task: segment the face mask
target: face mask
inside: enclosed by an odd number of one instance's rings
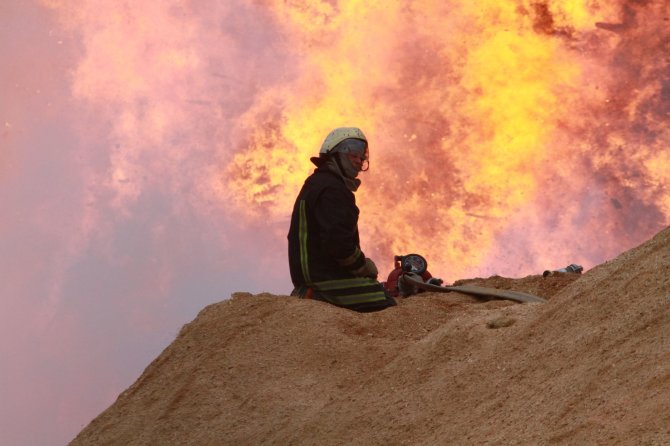
[[[358,173],[358,170],[354,168],[352,164],[344,154],[339,153],[335,155],[338,158],[332,157],[326,162],[325,167],[331,171],[339,175],[344,181],[348,189],[354,192],[360,187],[361,181],[355,177]],[[348,174],[344,172],[346,163],[351,170]],[[343,155],[347,162],[343,162],[341,158]],[[353,172],[354,176],[352,177],[348,176]]]
[[[356,155],[360,157],[362,161],[361,171],[367,171],[369,167],[369,154],[367,144],[366,142],[358,139],[350,138],[344,140],[334,147],[333,151],[337,153],[350,154]]]
[[[352,163],[348,157],[345,153],[338,153],[337,156],[339,160],[339,164],[342,169],[342,172],[344,176],[351,179],[355,179],[358,175],[359,171]]]

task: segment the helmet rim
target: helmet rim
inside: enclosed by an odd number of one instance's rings
[[[356,139],[364,141],[367,147],[368,140],[360,129],[356,127],[340,127],[332,130],[327,136],[323,142],[319,154],[324,155],[329,154],[337,145],[346,139]]]

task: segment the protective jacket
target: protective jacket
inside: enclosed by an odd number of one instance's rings
[[[313,297],[341,306],[360,311],[372,311],[382,309],[396,303],[386,293],[378,281],[370,278],[356,277],[352,272],[364,265],[365,257],[360,248],[359,236],[357,223],[359,214],[354,195],[347,187],[340,176],[324,167],[319,167],[305,182],[294,205],[288,237],[288,250],[290,273],[295,288],[294,293],[304,298],[309,289]]]

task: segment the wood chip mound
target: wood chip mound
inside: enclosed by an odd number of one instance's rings
[[[317,444],[321,445],[456,444],[670,444],[670,229],[666,229],[648,242],[580,275],[530,276],[519,280],[497,277],[467,280],[460,283],[523,291],[549,299],[546,304],[521,304],[498,300],[482,300],[457,293],[425,293],[399,300],[399,305],[378,313],[360,314],[319,302],[268,294],[235,293],[231,299],[206,307],[146,369],[136,382],[78,435],[71,445],[198,445]]]

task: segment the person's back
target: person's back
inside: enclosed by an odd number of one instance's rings
[[[377,268],[361,251],[357,222],[359,213],[353,192],[360,184],[357,175],[367,161],[367,141],[360,130],[353,128],[334,129],[324,142],[319,158],[311,158],[318,167],[305,182],[295,202],[288,237],[289,264],[292,281],[295,287],[292,294],[302,297],[310,297],[326,301],[336,305],[359,311],[376,311],[396,304],[377,280]]]

